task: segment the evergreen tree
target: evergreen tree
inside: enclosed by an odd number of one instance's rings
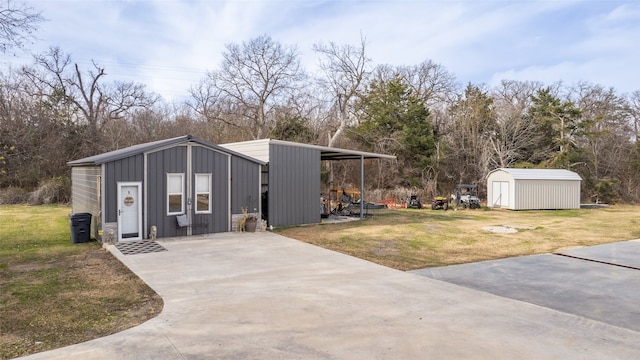
[[[428,168],[432,167],[432,156],[435,150],[435,141],[432,128],[428,119],[429,111],[417,97],[413,95],[408,85],[398,78],[389,81],[377,80],[372,82],[358,104],[359,121],[360,125],[352,131],[360,141],[365,145],[369,151],[382,151],[396,154],[398,161],[400,175],[404,185],[415,186],[419,185],[424,178]]]

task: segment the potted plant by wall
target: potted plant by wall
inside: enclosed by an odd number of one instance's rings
[[[248,215],[245,221],[245,231],[248,232],[254,232],[256,231],[257,223],[257,217],[253,215]]]

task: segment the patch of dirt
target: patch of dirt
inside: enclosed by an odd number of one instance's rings
[[[518,231],[516,228],[504,226],[486,226],[482,229],[490,232],[497,233],[506,234],[517,233]]]
[[[370,247],[370,251],[377,256],[383,256],[394,255],[398,253],[396,241],[390,240],[379,240],[374,242],[374,244]]]

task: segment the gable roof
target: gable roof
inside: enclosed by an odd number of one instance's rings
[[[498,168],[489,173],[490,174],[497,171],[502,171],[506,172],[515,180],[563,180],[582,181],[581,177],[576,173],[565,169],[527,169],[505,168]]]
[[[321,155],[321,160],[357,160],[363,157],[366,159],[397,159],[392,155],[374,153],[355,150],[329,147],[272,139],[255,140],[224,144],[220,146],[238,151],[266,162],[269,162],[269,145],[271,144],[303,148],[309,148],[319,150]]]
[[[140,144],[100,154],[72,161],[67,163],[68,166],[83,166],[98,165],[110,162],[171,146],[189,142],[199,144],[219,151],[225,153],[243,158],[264,166],[265,162],[259,160],[224,147],[196,138],[191,135],[186,135],[178,137],[162,140]]]

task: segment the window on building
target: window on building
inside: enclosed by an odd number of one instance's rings
[[[195,174],[196,200],[196,213],[211,213],[211,174]]]
[[[167,203],[168,215],[175,215],[184,213],[184,174],[167,174]]]

